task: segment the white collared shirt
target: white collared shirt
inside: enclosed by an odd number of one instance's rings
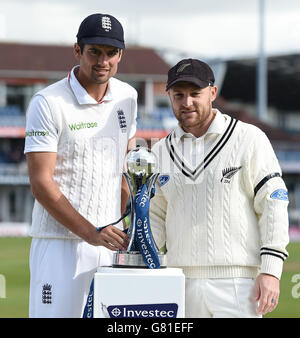
[[[124,163],[129,139],[133,137],[136,131],[137,91],[127,83],[114,78],[109,79],[107,90],[102,100],[98,102],[92,98],[77,80],[73,69],[67,77],[41,90],[33,97],[26,113],[26,125],[25,152],[52,152],[57,154],[53,179],[66,198],[78,212],[96,227],[102,224],[109,224],[120,218],[120,205],[122,170]],[[48,213],[41,204],[36,201],[33,212],[30,236],[44,238],[78,238]]]
[[[90,96],[84,87],[82,87],[75,75],[75,70],[79,68],[79,66],[75,66],[70,72],[68,78],[70,85],[75,96],[76,97],[79,104],[100,104],[104,102],[113,100],[113,94],[111,88],[110,82],[109,81],[108,86],[105,94],[103,98],[99,102],[94,99],[94,98]]]
[[[57,152],[57,145],[59,140],[59,136],[53,116],[46,99],[38,93],[31,99],[26,115],[26,126],[25,149],[23,153],[40,151],[43,152]],[[69,73],[67,80],[74,95],[79,105],[95,106],[96,109],[98,105],[106,104],[109,105],[111,101],[121,99],[119,98],[127,94],[127,88],[122,94],[122,88],[120,85],[120,81],[113,78],[110,78],[106,92],[101,101],[97,101],[89,95],[85,88],[81,85],[76,77],[74,71],[80,66],[75,66]],[[137,107],[134,107],[135,112],[133,117],[134,123],[130,123],[129,138],[133,137],[136,131],[136,121],[135,123]],[[123,83],[125,88],[130,87],[128,84]],[[110,109],[106,112],[109,113]],[[132,90],[135,90],[131,87]]]
[[[213,109],[216,111],[216,115],[205,134],[200,137],[196,137],[192,134],[184,131],[179,124],[177,126],[174,131],[175,138],[176,142],[182,153],[184,157],[190,164],[194,166],[202,160],[203,160],[208,151],[216,140],[219,135],[224,131],[225,125],[225,116],[216,109]]]

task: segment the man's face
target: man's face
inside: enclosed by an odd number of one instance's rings
[[[172,86],[168,92],[174,114],[181,126],[185,131],[196,128],[202,128],[209,124],[213,118],[212,107],[212,102],[216,99],[217,87],[215,86],[209,86],[205,88],[200,88],[192,83],[186,82],[179,82]]]
[[[117,71],[119,61],[121,60],[122,52],[119,48],[103,45],[95,45],[85,44],[82,52],[80,51],[80,47],[76,43],[74,47],[76,57],[80,62],[80,76],[86,81],[91,82],[95,84],[102,84],[107,83],[109,79],[115,75]]]

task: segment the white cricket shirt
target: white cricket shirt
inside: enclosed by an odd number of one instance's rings
[[[127,149],[128,140],[134,136],[136,130],[137,96],[136,90],[126,83],[113,78],[109,80],[107,92],[101,102],[95,101],[80,84],[74,74],[74,67],[68,77],[51,85],[37,93],[33,98],[26,113],[26,125],[25,152],[57,152],[56,166],[53,178],[61,191],[79,213],[97,227],[112,223],[120,217],[121,175]],[[32,220],[31,235],[35,237],[52,238],[78,238],[55,220],[43,207],[39,202],[35,201]]]

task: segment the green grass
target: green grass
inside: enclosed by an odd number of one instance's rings
[[[29,252],[31,240],[30,238],[0,238],[0,274],[5,277],[6,291],[6,298],[0,298],[0,318],[15,318],[28,317],[29,287]]]
[[[0,298],[0,318],[21,318],[28,317],[29,283],[29,253],[31,238],[0,238],[0,275],[5,276],[6,286],[6,298]],[[289,257],[284,264],[284,269],[281,281],[281,290],[279,304],[273,312],[265,316],[267,318],[300,318],[300,298],[294,298],[292,292],[293,288],[297,290],[300,297],[300,243],[290,243],[288,247]],[[299,278],[296,284],[292,282],[292,276],[299,274]]]
[[[287,248],[289,255],[288,259],[285,261],[284,266],[283,272],[280,284],[280,292],[279,303],[275,310],[264,317],[269,318],[300,318],[300,298],[294,298],[292,292],[293,288],[296,289],[300,297],[300,243],[298,242],[296,243],[290,243]],[[298,283],[292,282],[292,277],[297,274],[299,274]]]

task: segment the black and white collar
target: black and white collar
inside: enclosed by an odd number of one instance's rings
[[[223,134],[220,134],[212,146],[211,149],[205,157],[199,164],[194,167],[187,163],[175,140],[175,129],[167,136],[165,140],[167,149],[172,160],[179,170],[186,176],[195,181],[203,171],[211,162],[223,148],[228,141],[232,134],[235,128],[238,121],[230,116],[229,122],[226,121],[226,128]]]

